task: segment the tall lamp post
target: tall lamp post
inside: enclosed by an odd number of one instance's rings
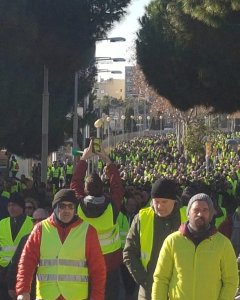
[[[116,139],[116,134],[117,124],[118,116],[115,115],[114,118],[114,146],[116,147],[117,142]]]
[[[163,127],[162,124],[163,126],[162,122],[163,116],[161,114],[159,118],[160,122],[160,132],[162,132]]]
[[[100,138],[101,137],[100,130],[103,124],[103,120],[100,118],[101,119],[97,119],[94,124],[94,126],[97,130],[97,138]]]
[[[147,118],[148,126],[148,130],[150,130],[150,120],[151,118],[148,114]]]
[[[110,144],[110,124],[111,118],[109,116],[106,118],[107,124],[107,136],[108,146],[108,150],[109,152]]]
[[[41,156],[41,181],[45,183],[47,183],[47,171],[48,151],[48,132],[49,112],[49,101],[48,80],[48,69],[44,64],[44,85],[43,89],[42,108],[42,135]]]
[[[133,124],[134,116],[132,115],[130,116],[131,120],[131,133],[133,133]]]
[[[123,140],[125,140],[125,117],[126,119],[125,115],[122,115],[121,117],[122,123],[123,132],[122,130],[123,133]]]
[[[140,116],[138,117],[139,121],[139,137],[141,135],[141,131],[142,121],[142,116]]]

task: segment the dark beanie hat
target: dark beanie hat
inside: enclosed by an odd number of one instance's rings
[[[10,202],[18,204],[21,208],[23,208],[24,211],[25,209],[25,203],[24,199],[20,193],[16,192],[15,192],[11,194],[9,200],[9,204]]]
[[[212,218],[215,213],[215,211],[212,200],[211,199],[207,194],[203,193],[199,193],[195,195],[189,200],[186,213],[188,217],[189,213],[189,212],[193,203],[196,201],[205,201],[207,203],[209,210],[211,218]]]
[[[68,201],[66,202],[71,202],[75,204],[79,203],[78,202],[77,199],[75,195],[75,191],[71,189],[60,189],[55,195],[52,204],[53,209],[59,202]]]
[[[151,197],[154,198],[163,198],[175,200],[177,199],[177,194],[176,190],[177,190],[175,181],[166,178],[163,178],[159,179],[153,183],[151,191]]]

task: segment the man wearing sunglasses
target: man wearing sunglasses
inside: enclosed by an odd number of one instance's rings
[[[77,200],[74,191],[69,189],[63,189],[56,193],[52,204],[53,210],[53,214],[47,219],[37,224],[34,228],[23,250],[18,268],[16,291],[19,299],[26,300],[30,300],[30,286],[33,276],[35,268],[37,267],[37,282],[36,299],[79,300],[91,299],[94,300],[104,300],[106,271],[105,264],[96,232],[94,228],[79,218],[76,213]]]

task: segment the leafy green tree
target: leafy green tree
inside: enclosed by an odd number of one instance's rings
[[[240,108],[239,96],[240,92],[240,42],[239,38],[240,30],[240,1],[214,0],[204,0],[200,1],[188,0],[154,0],[148,6],[145,14],[140,21],[141,26],[136,43],[137,59],[144,73],[149,84],[161,95],[169,99],[172,105],[184,111],[197,105],[203,105],[214,108],[217,112],[233,112]]]
[[[114,1],[110,0],[58,0],[14,1],[0,0],[1,13],[0,18],[1,27],[0,36],[0,61],[1,65],[0,76],[0,102],[1,106],[0,117],[0,147],[6,148],[10,151],[24,157],[39,157],[41,150],[41,124],[43,77],[43,64],[49,68],[49,86],[50,98],[49,121],[49,152],[56,150],[63,144],[66,115],[71,110],[74,97],[73,93],[74,87],[74,72],[78,70],[86,70],[86,74],[82,77],[78,86],[84,87],[80,92],[81,97],[90,91],[93,83],[95,69],[91,67],[94,59],[95,45],[96,40],[106,37],[107,32],[112,28],[114,21],[118,21],[125,14],[127,6],[131,0]]]

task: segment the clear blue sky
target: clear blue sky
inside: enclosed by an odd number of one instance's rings
[[[121,57],[126,59],[126,63],[118,63],[102,65],[98,68],[105,69],[119,70],[123,71],[125,65],[131,65],[131,57],[133,52],[132,48],[134,44],[135,35],[139,27],[138,20],[144,13],[144,7],[149,4],[151,0],[132,0],[132,2],[128,8],[128,12],[125,16],[120,22],[116,23],[113,29],[108,35],[110,37],[122,37],[126,38],[126,42],[122,42],[112,43],[105,41],[97,44],[96,55],[98,57]],[[99,75],[103,78],[107,78],[111,77],[118,78],[123,78],[124,74],[122,75],[113,75],[109,73],[101,74]]]

